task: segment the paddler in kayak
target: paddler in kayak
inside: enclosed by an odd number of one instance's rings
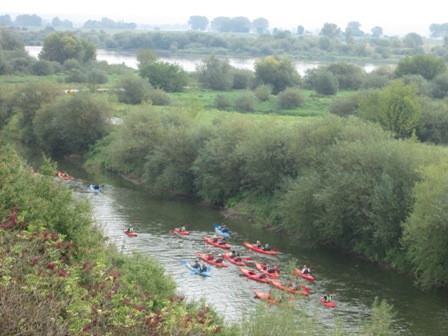
[[[293,290],[298,290],[299,288],[299,286],[297,282],[293,283],[289,283],[289,288]]]
[[[328,291],[325,296],[324,294],[323,300],[324,298],[324,302],[328,303],[334,301],[332,300],[332,296]]]
[[[223,238],[219,239],[218,244],[220,245],[224,245],[228,242],[227,241],[225,237],[221,237]]]
[[[131,225],[130,225],[127,230],[127,232],[132,233],[130,232],[134,232],[133,226]]]
[[[199,266],[199,272],[202,273],[207,272],[208,270],[208,269],[204,262]]]
[[[183,225],[180,229],[181,232],[185,232],[186,231],[186,227],[184,226]]]
[[[193,268],[198,269],[200,268],[200,264],[199,264],[198,260],[195,260],[195,262],[192,266]]]
[[[236,251],[232,250],[229,255],[230,257],[230,258],[234,259],[237,255]]]
[[[92,187],[96,190],[99,190],[100,188],[99,184],[97,183]]]
[[[257,277],[260,279],[264,279],[268,276],[266,274],[262,273]]]
[[[238,262],[242,261],[242,257],[241,259],[240,253],[237,253],[236,257],[233,258],[234,261]]]
[[[218,242],[219,238],[216,234],[212,236],[212,242],[216,242],[214,243]]]
[[[310,275],[311,273],[310,267],[309,269],[306,264],[305,266],[304,264],[302,271],[303,274],[306,275]]]
[[[229,233],[229,230],[225,224],[223,224],[220,229],[221,231],[221,232],[225,233]]]
[[[270,251],[273,249],[268,245],[270,244],[265,244],[265,246],[263,248],[264,251]]]
[[[209,253],[207,257],[207,260],[213,260],[214,258],[213,253]]]
[[[222,263],[224,259],[222,254],[219,254],[217,258],[215,259],[215,263]]]
[[[260,241],[258,239],[257,242],[252,245],[259,248],[262,248],[262,245]]]

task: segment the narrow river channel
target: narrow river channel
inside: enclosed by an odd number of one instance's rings
[[[79,165],[59,160],[59,169],[64,170],[76,178],[68,183],[77,197],[87,199],[92,204],[95,220],[103,226],[105,235],[125,253],[136,251],[159,260],[178,285],[178,290],[190,300],[198,300],[202,297],[230,322],[236,322],[259,301],[253,298],[253,289],[268,293],[270,285],[256,282],[241,276],[237,266],[232,264],[223,269],[213,268],[209,279],[189,274],[190,272],[179,260],[194,261],[196,252],[219,251],[204,243],[203,237],[213,235],[213,223],[225,223],[236,233],[229,243],[237,251],[253,259],[277,264],[284,270],[290,259],[296,258],[300,264],[314,265],[313,271],[317,281],[311,283],[300,282],[311,288],[310,297],[298,296],[294,302],[297,307],[315,309],[324,323],[333,324],[337,317],[350,327],[350,334],[356,335],[358,329],[370,312],[371,304],[376,296],[393,305],[396,312],[395,325],[402,335],[448,335],[448,292],[433,290],[423,292],[416,288],[409,279],[392,271],[388,271],[349,255],[319,248],[307,248],[299,241],[292,242],[287,236],[264,231],[254,223],[226,218],[217,210],[187,199],[163,199],[151,197],[143,187],[135,185],[114,175],[95,170],[85,170]],[[258,240],[280,249],[278,257],[263,256],[249,251],[242,244],[244,240],[254,241]],[[334,299],[337,304],[337,308],[329,309],[319,304],[318,299],[325,291],[335,291]],[[192,235],[184,236],[170,234],[169,230],[186,223],[192,223],[187,228]],[[104,185],[99,194],[90,193],[86,185],[97,182]],[[128,237],[123,232],[132,223],[138,237]],[[286,281],[288,273],[281,276]]]

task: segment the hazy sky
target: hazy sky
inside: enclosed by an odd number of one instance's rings
[[[225,0],[221,1],[211,0],[126,0],[122,1],[84,0],[67,1],[57,0],[3,0],[0,9],[0,13],[11,15],[13,20],[17,14],[36,14],[44,18],[57,16],[62,20],[67,19],[73,21],[75,16],[81,16],[80,24],[86,22],[82,18],[100,20],[103,16],[116,21],[134,22],[143,24],[187,23],[190,16],[197,15],[206,16],[210,21],[214,18],[220,16],[234,17],[243,16],[251,20],[262,17],[268,20],[271,28],[279,28],[295,30],[299,24],[309,31],[320,30],[325,23],[334,23],[344,31],[348,22],[355,21],[360,22],[362,31],[369,33],[372,27],[381,26],[385,35],[407,34],[412,31],[425,36],[429,34],[429,26],[433,23],[443,23],[448,22],[448,15],[443,0],[428,0],[420,2],[396,0],[379,0],[373,1],[351,0],[311,0],[307,1],[289,0],[262,1]]]

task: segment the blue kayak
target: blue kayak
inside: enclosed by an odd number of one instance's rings
[[[88,187],[96,193],[99,193],[100,189],[96,189],[95,190],[94,185],[90,184]]]
[[[219,229],[219,225],[218,224],[214,224],[215,230],[215,232],[223,236],[230,238],[231,236],[230,232],[223,232]]]
[[[200,272],[199,269],[194,268],[187,262],[183,260],[179,261],[192,271],[190,274],[197,274],[201,276],[208,277],[212,276],[210,274],[211,267],[207,266],[207,271],[205,272]]]

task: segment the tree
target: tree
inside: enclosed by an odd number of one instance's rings
[[[149,82],[153,87],[162,89],[168,92],[181,92],[188,83],[188,76],[186,71],[179,65],[166,62],[154,62],[152,63],[147,63],[140,68],[139,71],[140,75],[144,78],[148,78]]]
[[[63,21],[58,18],[59,17],[54,17],[52,21],[52,26],[55,27],[73,28],[73,22],[72,22],[68,20],[63,20]]]
[[[448,35],[448,23],[445,23],[441,24],[431,24],[429,28],[431,38],[439,38],[444,37]]]
[[[296,32],[298,33],[296,34],[303,35],[305,31],[305,28],[301,25],[300,24],[297,28]]]
[[[128,104],[140,104],[144,102],[149,100],[149,91],[151,90],[151,86],[147,80],[139,76],[132,74],[130,74],[120,78],[119,83],[117,86],[117,95],[120,102]]]
[[[447,164],[444,162],[439,164],[428,166],[422,169],[421,174],[421,181],[417,183],[414,189],[415,204],[413,210],[408,219],[404,224],[403,242],[412,263],[414,273],[420,285],[424,287],[437,286],[446,286],[448,283],[448,268],[445,266],[448,259],[448,250],[446,246],[448,238],[448,222],[446,214],[448,210],[448,183]]]
[[[43,48],[38,58],[58,62],[62,65],[66,60],[75,59],[82,62],[87,62],[96,59],[96,48],[92,43],[85,40],[78,40],[73,34],[69,34],[62,32],[56,32],[45,38]]]
[[[352,21],[347,24],[346,31],[349,30],[351,31],[352,36],[359,37],[364,35],[364,32],[360,30],[361,25],[360,23],[356,21]]]
[[[3,15],[0,15],[0,25],[8,26],[12,25],[12,21],[9,15],[7,14]]]
[[[448,96],[448,72],[444,72],[436,76],[431,82],[431,93],[434,98],[442,99],[443,98],[447,96]]]
[[[204,16],[191,16],[188,22],[189,25],[192,30],[196,30],[205,31],[207,28],[209,24],[209,20]]]
[[[397,138],[409,138],[418,125],[420,120],[421,112],[421,99],[417,94],[417,85],[414,83],[406,86],[402,80],[395,80],[383,89],[377,90],[366,96],[361,100],[359,108],[359,115],[366,119],[378,122],[382,125],[384,129],[394,132]]]
[[[348,63],[342,62],[338,62],[336,63],[331,63],[330,65],[326,66],[326,70],[332,73],[336,78],[338,82],[338,88],[343,90],[348,89],[359,89],[362,83],[365,76],[365,71],[360,67],[356,65]]]
[[[334,39],[339,37],[341,33],[341,30],[336,24],[332,23],[325,23],[322,29],[321,30],[319,35],[325,36],[331,39]]]
[[[109,120],[112,113],[112,109],[106,97],[104,96],[82,93],[84,94],[68,95],[62,96],[53,102],[44,106],[37,112],[33,122],[34,128],[39,144],[43,147],[47,149],[53,154],[85,154],[95,142],[105,136],[111,130],[111,125]]]
[[[423,45],[423,38],[421,35],[412,32],[412,33],[407,34],[403,40],[404,45],[408,48],[412,48],[414,49],[419,47]]]
[[[0,49],[12,51],[16,51],[21,50],[25,51],[25,48],[23,43],[17,33],[4,27],[2,27],[0,31]]]
[[[255,31],[259,34],[262,34],[268,31],[269,23],[267,19],[261,17],[252,21],[252,26]]]
[[[252,27],[252,24],[248,18],[244,17],[233,17],[229,23],[228,29],[230,29],[226,31],[230,32],[245,33],[249,33]]]
[[[443,58],[432,55],[426,54],[417,54],[419,55],[409,56],[399,61],[399,62],[395,70],[395,75],[398,77],[402,77],[409,74],[420,75],[426,79],[431,80],[441,73],[445,72],[447,68],[445,62]]]
[[[44,82],[30,82],[17,90],[14,101],[14,105],[18,109],[19,121],[19,126],[24,134],[25,140],[30,141],[34,141],[35,139],[34,131],[32,124],[36,113],[43,105],[48,104],[55,100],[57,96],[61,94],[55,85]]]
[[[218,32],[223,32],[228,31],[227,28],[230,23],[231,19],[230,17],[216,17],[218,18],[214,18],[211,22],[211,29]]]
[[[376,26],[371,29],[372,38],[373,37],[378,38],[382,36],[383,34],[383,28],[379,27],[380,26]]]
[[[24,15],[19,15],[17,16],[15,21],[15,25],[20,26],[41,26],[42,24],[42,18],[33,13],[33,15],[23,14]]]
[[[424,99],[423,105],[421,121],[417,129],[416,134],[421,142],[428,142],[436,144],[448,144],[448,104],[444,101],[440,100]]]
[[[205,87],[215,90],[220,90],[224,91],[228,90],[232,87],[233,83],[233,72],[229,62],[227,59],[222,60],[218,59],[215,55],[211,55],[203,60],[197,67],[198,79]]]
[[[314,89],[320,94],[325,95],[334,95],[337,93],[338,89],[338,80],[337,78],[331,71],[322,69],[322,70],[318,72],[317,79],[316,77],[314,86],[315,85]]]
[[[255,72],[256,80],[260,84],[265,84],[272,85],[273,93],[276,94],[282,91],[286,88],[295,86],[300,83],[300,76],[290,58],[286,57],[273,56],[269,56],[263,59],[258,59],[255,64]]]
[[[146,49],[139,49],[137,52],[136,58],[138,62],[138,67],[139,69],[144,65],[148,63],[152,63],[156,61],[157,59],[157,55],[155,51],[154,50]]]

